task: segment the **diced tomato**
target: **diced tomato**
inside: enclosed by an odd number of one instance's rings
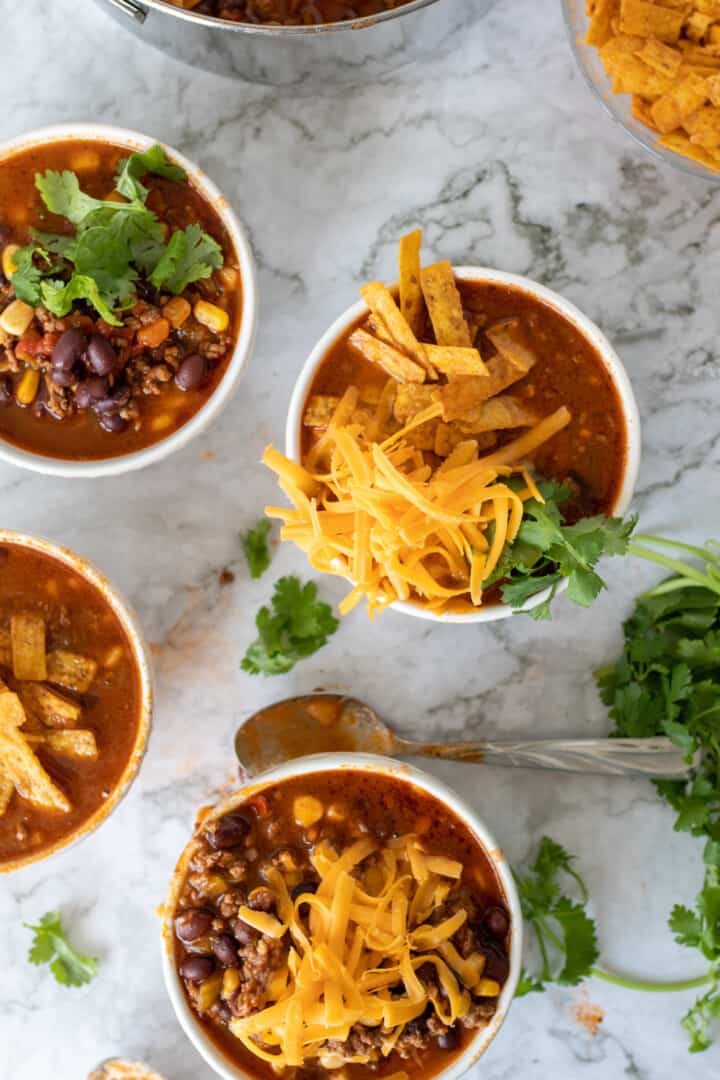
[[[269,808],[267,800],[264,795],[258,795],[252,800],[250,804],[259,818],[265,817],[269,812]]]
[[[41,354],[44,350],[42,337],[36,330],[27,330],[18,341],[15,348],[16,352],[24,354],[26,356],[34,357]]]

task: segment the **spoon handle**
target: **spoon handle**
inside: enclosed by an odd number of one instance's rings
[[[621,738],[615,739],[566,739],[469,742],[456,744],[408,744],[400,752],[463,761],[514,767],[539,768],[582,773],[610,775],[636,775],[661,779],[682,779],[687,777],[691,767],[684,758],[683,753],[664,736],[644,739]]]

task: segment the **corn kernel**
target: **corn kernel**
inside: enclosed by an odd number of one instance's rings
[[[219,334],[227,330],[229,323],[229,316],[227,312],[215,305],[203,300],[198,300],[195,304],[193,311],[196,319],[214,333]]]
[[[334,803],[329,806],[327,813],[328,819],[334,822],[341,822],[345,820],[346,816],[346,812],[344,806],[341,804]]]
[[[2,272],[7,280],[17,271],[17,266],[15,261],[15,255],[20,249],[18,244],[9,244],[5,246],[2,255]]]
[[[39,388],[40,374],[38,370],[27,367],[21,378],[16,391],[16,399],[19,405],[30,406],[35,399]]]
[[[101,162],[99,153],[92,149],[84,149],[75,153],[71,160],[71,170],[77,173],[97,171],[100,167]]]
[[[166,430],[172,425],[174,419],[174,415],[165,411],[152,418],[150,425],[151,430],[155,432]]]
[[[191,313],[191,306],[188,301],[181,297],[174,297],[166,303],[163,309],[163,314],[175,330],[183,325]]]
[[[237,968],[231,967],[225,970],[223,974],[222,989],[221,996],[225,999],[229,999],[238,988],[241,980],[240,972]]]
[[[137,333],[136,338],[137,344],[145,348],[154,349],[163,344],[169,335],[170,331],[170,324],[166,318],[159,318],[153,322],[140,328]]]
[[[213,974],[202,983],[197,991],[196,1004],[199,1012],[206,1012],[219,998],[223,981],[223,973],[219,971]]]
[[[123,657],[124,653],[122,646],[118,645],[114,645],[106,653],[103,663],[106,669],[111,669],[117,667]]]
[[[324,808],[322,803],[316,798],[312,796],[299,796],[294,800],[293,807],[293,813],[295,822],[299,827],[307,828],[313,825],[321,819],[324,813]]]
[[[239,273],[233,266],[223,266],[218,271],[218,277],[225,288],[229,290],[235,289],[237,287],[239,279]]]
[[[21,337],[30,326],[34,316],[34,310],[30,305],[21,300],[13,300],[0,315],[0,328],[10,335]]]
[[[500,986],[497,981],[489,978],[481,978],[477,983],[474,990],[474,995],[481,997],[497,997],[500,992]]]

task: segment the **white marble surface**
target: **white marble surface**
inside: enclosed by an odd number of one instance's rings
[[[719,532],[716,514],[720,447],[718,320],[720,189],[654,164],[609,120],[580,81],[564,39],[558,0],[502,2],[453,52],[424,71],[410,68],[381,86],[299,98],[195,73],[139,45],[86,0],[3,0],[0,137],[52,122],[96,118],[149,132],[181,149],[208,169],[245,219],[257,252],[262,300],[261,328],[248,378],[219,424],[183,453],[151,471],[114,481],[70,483],[0,467],[0,523],[53,536],[102,564],[136,605],[157,648],[159,702],[150,752],[131,795],[102,830],[63,857],[0,881],[0,1077],[16,1080],[83,1080],[95,1061],[114,1052],[146,1058],[172,1080],[211,1080],[211,1074],[177,1027],[160,981],[157,905],[196,808],[233,776],[232,734],[240,719],[264,702],[323,684],[363,694],[409,734],[603,734],[608,723],[593,686],[592,668],[614,657],[633,594],[655,574],[632,561],[605,564],[610,589],[588,613],[560,600],[551,626],[520,618],[489,628],[438,627],[388,614],[372,628],[360,610],[348,618],[330,645],[286,677],[265,681],[243,675],[238,662],[253,633],[253,615],[282,571],[305,572],[300,556],[283,549],[265,580],[251,583],[239,556],[238,532],[256,519],[274,484],[256,463],[265,442],[282,438],[284,413],[294,375],[321,330],[354,298],[361,279],[393,275],[394,241],[405,228],[420,223],[436,256],[526,273],[565,293],[599,323],[615,342],[633,379],[645,426],[645,453],[636,500],[645,527],[700,539]],[[698,843],[672,832],[672,819],[647,784],[438,765],[435,769],[473,800],[514,860],[522,860],[546,831],[577,853],[591,889],[604,960],[620,968],[658,978],[700,973],[696,956],[673,945],[665,922],[672,902],[693,899],[701,873]],[[678,1022],[691,996],[643,996],[592,982],[584,990],[557,990],[516,1003],[501,1034],[473,1075],[488,1080],[602,1080],[716,1077],[720,1050],[690,1058]],[[101,958],[101,976],[88,988],[67,991],[25,961],[29,937],[22,924],[53,908],[61,908],[78,941]],[[592,1038],[574,1019],[574,1007],[585,998],[607,1010],[599,1034]],[[235,585],[219,588],[217,572],[228,565],[237,573]]]

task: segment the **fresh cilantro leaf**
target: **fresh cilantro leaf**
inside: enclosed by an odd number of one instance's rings
[[[162,256],[150,276],[150,281],[155,287],[166,289],[175,294],[179,294],[192,282],[210,277],[213,270],[223,265],[222,249],[213,238],[203,231],[198,224],[192,224],[183,229],[174,232]]]
[[[701,750],[699,763],[686,781],[656,781],[656,789],[676,813],[674,828],[704,838],[705,876],[693,910],[676,903],[668,922],[677,943],[699,951],[709,965],[708,988],[681,1021],[689,1035],[691,1052],[705,1050],[712,1042],[711,1022],[720,1016],[720,555],[709,545],[703,550],[653,537],[637,536],[630,546],[631,553],[668,566],[674,576],[639,598],[631,616],[624,625],[624,650],[616,662],[595,674],[603,698],[616,725],[613,734],[638,738],[666,734],[690,757]],[[703,572],[675,557],[677,550],[689,551],[704,562]],[[654,550],[668,546],[671,556]]]
[[[96,959],[82,955],[73,948],[68,941],[63,928],[60,915],[56,912],[50,912],[43,915],[38,924],[23,924],[34,933],[33,943],[28,954],[29,961],[36,965],[49,963],[51,972],[59,983],[66,986],[80,986],[91,981],[98,972],[98,963]]]
[[[185,170],[169,161],[162,146],[156,144],[143,153],[136,152],[119,162],[115,186],[117,191],[126,198],[144,203],[148,195],[148,189],[140,182],[140,178],[149,173],[161,176],[176,182],[182,182],[188,179]]]
[[[121,322],[101,295],[97,282],[92,277],[75,273],[69,282],[58,280],[43,281],[41,288],[41,302],[49,311],[57,317],[64,317],[69,313],[75,300],[83,300],[93,305],[104,320],[111,325],[122,326]]]
[[[521,997],[533,992],[542,992],[544,988],[543,983],[538,979],[530,975],[524,970],[521,972],[516,991],[516,997]]]
[[[523,519],[515,541],[507,547],[487,585],[500,581],[503,601],[517,608],[546,588],[551,587],[552,591],[548,599],[527,613],[537,620],[550,618],[551,604],[561,579],[568,578],[568,598],[578,605],[589,606],[606,585],[593,568],[603,554],[624,554],[636,519],[623,520],[598,516],[582,520],[572,525],[564,525],[562,507],[572,494],[570,489],[554,482],[542,481],[538,487],[545,501],[530,499],[524,505]]]
[[[18,250],[12,258],[16,268],[11,275],[11,279],[17,298],[35,306],[40,303],[40,296],[41,284],[48,272],[53,272],[52,268],[47,259],[40,250],[33,245],[28,245]],[[45,264],[46,269],[39,268],[35,255]]]
[[[515,874],[519,890],[522,912],[534,933],[541,960],[541,972],[537,975],[523,974],[523,993],[542,989],[547,982],[555,982],[562,985],[575,985],[592,972],[598,956],[595,925],[585,909],[588,899],[587,889],[582,879],[573,866],[574,858],[557,842],[545,836],[541,841],[535,860],[526,871]],[[580,902],[575,901],[562,893],[561,874],[569,876],[580,892]]]
[[[266,519],[261,519],[254,528],[248,530],[240,537],[245,556],[252,578],[256,579],[261,577],[270,564],[271,556],[267,538],[271,527],[270,521]]]
[[[120,209],[121,204],[107,203],[92,197],[81,191],[77,175],[69,170],[61,172],[48,170],[43,174],[37,174],[35,180],[36,186],[47,208],[53,213],[66,218],[76,226],[94,211],[107,205]]]
[[[255,619],[259,637],[249,646],[241,665],[244,670],[252,674],[274,675],[289,672],[300,659],[310,655],[326,644],[328,637],[338,628],[338,622],[328,604],[317,600],[317,587],[312,581],[303,585],[297,577],[289,576],[279,579],[275,586],[271,607],[262,606]]]

